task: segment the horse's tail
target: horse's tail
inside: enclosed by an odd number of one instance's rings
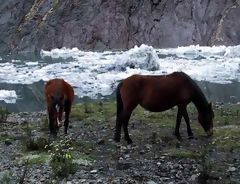
[[[123,103],[122,98],[120,92],[122,86],[122,82],[120,82],[117,87],[116,91],[117,111],[116,123],[116,127],[115,131],[114,140],[117,142],[119,142],[121,138],[121,125],[122,127],[121,115],[123,108]]]
[[[119,118],[120,114],[123,109],[123,104],[121,96],[120,91],[121,88],[123,83],[121,82],[120,82],[117,87],[116,95],[117,101],[117,120]]]

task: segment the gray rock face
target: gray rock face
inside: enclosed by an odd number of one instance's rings
[[[75,47],[86,50],[127,49],[135,45],[146,44],[156,47],[171,47],[184,46],[193,44],[208,45],[233,45],[240,44],[240,26],[239,22],[240,12],[240,2],[233,0],[194,0],[175,0],[171,1],[165,0],[119,0],[115,1],[109,0],[9,0],[0,4],[0,51],[38,51],[42,49],[48,50],[53,48],[68,47],[70,48]]]

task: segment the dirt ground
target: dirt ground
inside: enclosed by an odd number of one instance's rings
[[[151,113],[141,108],[137,108],[132,115],[129,124],[129,132],[134,144],[129,145],[122,139],[120,143],[115,143],[112,139],[114,134],[116,111],[115,102],[112,101],[108,102],[97,102],[78,104],[73,108],[68,136],[63,135],[63,128],[61,128],[56,139],[49,139],[48,130],[48,123],[46,117],[46,112],[24,113],[9,114],[6,122],[2,122],[0,133],[0,163],[0,183],[69,183],[146,183],[150,184],[159,183],[202,183],[240,183],[240,105],[233,105],[215,104],[214,110],[215,114],[214,127],[214,135],[210,138],[206,136],[201,126],[197,121],[197,112],[192,104],[188,109],[194,135],[194,139],[189,139],[187,135],[185,122],[182,119],[181,130],[182,140],[180,141],[173,136],[173,131],[175,126],[176,108],[160,113]],[[52,156],[46,146],[53,142],[58,142],[66,140],[70,140],[72,158],[76,166],[75,171],[66,177],[59,177],[54,175],[50,162]]]

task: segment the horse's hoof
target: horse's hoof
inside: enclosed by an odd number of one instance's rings
[[[116,142],[120,142],[120,137],[115,137],[112,139]]]
[[[189,139],[194,139],[194,136],[193,135],[189,135],[188,138]]]
[[[179,141],[183,140],[181,139],[183,138],[179,135],[180,136],[176,136]]]
[[[130,138],[126,140],[128,144],[132,144],[133,143],[131,139]]]
[[[180,134],[175,132],[172,134],[177,137],[176,138],[180,141],[182,140],[182,138]]]

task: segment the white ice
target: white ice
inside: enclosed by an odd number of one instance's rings
[[[164,49],[158,49],[145,45],[138,46],[126,51],[87,52],[74,48],[70,49],[66,48],[58,49],[54,49],[50,51],[41,50],[41,60],[35,62],[29,61],[12,60],[12,62],[0,62],[0,82],[13,83],[30,84],[42,80],[46,81],[53,78],[63,78],[75,87],[75,92],[79,97],[88,96],[94,98],[100,95],[108,95],[112,93],[119,81],[133,74],[147,74],[158,75],[167,74],[176,71],[182,71],[186,73],[196,80],[205,81],[224,84],[236,81],[240,82],[240,45],[228,47],[224,46],[202,47],[197,45],[193,46]]]
[[[15,91],[11,90],[0,90],[0,100],[2,100],[6,102],[7,103],[16,103],[17,97],[17,95]]]

